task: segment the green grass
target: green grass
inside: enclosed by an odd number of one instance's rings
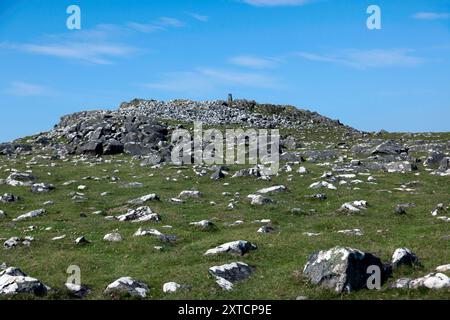
[[[305,295],[312,299],[449,299],[449,290],[393,290],[384,285],[380,291],[362,290],[355,293],[340,295],[311,285],[300,275],[309,253],[337,246],[348,246],[376,254],[384,261],[389,261],[394,250],[399,247],[407,247],[414,251],[422,261],[423,267],[418,269],[404,268],[395,272],[393,280],[402,277],[419,277],[431,272],[439,265],[450,263],[450,243],[444,237],[450,235],[449,224],[432,217],[430,211],[439,203],[449,204],[450,186],[449,177],[433,177],[420,167],[420,175],[373,172],[377,185],[365,184],[357,185],[361,190],[353,190],[353,185],[338,186],[338,190],[315,191],[307,188],[328,168],[305,162],[310,173],[304,176],[292,172],[292,180],[288,181],[288,173],[283,173],[269,181],[262,181],[251,178],[228,178],[218,181],[210,181],[209,175],[197,177],[189,166],[185,168],[166,166],[161,169],[141,168],[138,161],[125,156],[107,157],[112,163],[99,162],[94,165],[81,162],[37,159],[38,164],[27,166],[28,156],[11,161],[0,157],[0,178],[7,178],[6,167],[21,170],[31,169],[40,182],[53,183],[57,189],[47,194],[32,194],[27,187],[12,187],[0,184],[0,193],[10,192],[23,198],[15,204],[0,204],[8,216],[0,221],[0,238],[29,235],[35,238],[30,247],[17,247],[10,250],[0,249],[0,263],[18,267],[31,276],[39,279],[57,291],[43,298],[68,298],[64,290],[67,267],[72,264],[80,266],[82,283],[93,289],[88,299],[108,299],[102,293],[108,284],[122,276],[130,276],[148,283],[151,288],[149,299],[294,299],[299,295]],[[90,213],[98,210],[119,214],[126,213],[127,201],[149,193],[157,193],[162,201],[147,204],[163,217],[161,222],[134,223],[111,221]],[[208,267],[240,260],[257,268],[250,279],[235,285],[234,292],[224,292],[208,274]],[[248,240],[258,245],[258,249],[243,257],[230,256],[204,257],[203,253],[211,247],[237,239]],[[278,184],[286,185],[289,191],[271,196],[277,204],[259,207],[251,206],[245,196],[261,188]],[[162,244],[154,237],[133,237],[133,233],[141,226],[155,228],[162,232],[178,235],[179,240],[172,245]],[[368,200],[370,207],[361,215],[345,215],[335,212],[345,201]],[[41,204],[48,200],[55,201],[54,205],[46,207],[47,215],[22,222],[10,222],[14,217],[32,210],[45,207]],[[171,203],[169,199],[190,188],[203,192],[203,198],[189,200],[182,204]],[[189,226],[189,222],[212,218],[219,230],[208,232],[201,232]],[[169,294],[162,293],[163,283],[171,281],[192,285],[192,290]],[[271,234],[260,234],[256,232],[260,225],[251,222],[257,219],[271,219],[278,232]],[[89,199],[83,203],[74,203],[69,196],[81,184],[89,186],[84,192]],[[401,184],[418,179],[422,182],[413,194],[392,190]],[[232,197],[222,197],[222,192],[240,193],[238,207],[232,211],[225,209]],[[396,216],[393,211],[396,203],[416,203],[405,216]],[[102,240],[104,235],[117,229],[125,239],[119,243],[109,243]],[[360,228],[365,234],[361,237],[336,234],[338,229]],[[306,200],[304,196],[324,191],[329,198],[325,201]],[[311,215],[293,215],[290,210],[295,207],[317,211]],[[74,240],[83,234],[92,243],[82,247],[74,245]],[[124,184],[136,181],[144,183],[143,188],[125,188]],[[239,219],[246,221],[243,225],[231,227],[225,225]],[[321,232],[319,237],[306,237],[302,232]],[[81,180],[85,176],[100,176],[101,181]],[[56,242],[50,239],[63,234],[67,235],[65,239]],[[37,226],[36,230],[24,233],[24,229],[31,225]],[[117,176],[121,180],[114,183],[105,176]],[[67,180],[78,180],[70,186],[61,186]],[[164,250],[160,252],[154,249],[154,245],[164,245]],[[112,192],[107,197],[99,196],[104,191]],[[164,229],[163,225],[172,225],[173,229]],[[87,213],[87,218],[80,217],[81,212]],[[177,178],[176,183],[165,178]],[[239,168],[231,166],[232,172]],[[15,298],[35,298],[19,296]],[[358,177],[365,181],[367,177]]]

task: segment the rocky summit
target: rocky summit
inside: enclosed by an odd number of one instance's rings
[[[20,298],[37,299],[281,299],[448,299],[450,295],[450,133],[364,132],[313,112],[289,106],[262,104],[246,100],[201,102],[186,100],[161,101],[136,99],[113,110],[84,111],[64,116],[50,131],[0,144],[0,237],[2,245],[0,259],[0,299]],[[194,122],[201,122],[204,129],[278,129],[280,134],[279,152],[278,170],[270,173],[262,162],[176,163],[171,159],[176,145],[172,141],[172,134],[177,128],[193,133]],[[65,277],[67,270],[79,270],[82,281],[77,281],[76,272]],[[245,140],[240,146],[249,146],[251,141]]]

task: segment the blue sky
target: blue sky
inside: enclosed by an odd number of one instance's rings
[[[238,98],[254,99],[260,102],[288,104],[316,111],[362,130],[423,131],[450,131],[450,0],[242,0],[86,0],[82,1],[48,0],[0,0],[0,142],[50,129],[64,114],[87,109],[116,108],[120,103],[137,97],[167,100],[176,98],[209,99],[225,99],[228,91]],[[81,30],[68,30],[66,26],[66,8],[73,3],[81,7]],[[370,30],[366,27],[367,7],[376,3],[381,9],[382,30]]]

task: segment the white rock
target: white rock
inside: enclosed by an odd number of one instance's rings
[[[339,233],[349,235],[362,236],[363,234],[361,230],[359,229],[348,229],[344,230],[340,230],[336,232]]]
[[[179,194],[178,198],[183,198],[181,199],[190,198],[198,198],[202,196],[202,193],[198,191],[188,190],[184,190],[186,191],[183,191]]]
[[[332,190],[336,190],[337,188],[332,184],[325,181],[319,181],[321,182],[317,182],[310,185],[309,188],[314,189],[323,188],[327,188]]]
[[[143,298],[145,298],[150,290],[147,284],[129,277],[123,277],[118,279],[112,283],[108,285],[103,294],[113,294],[111,295],[118,294],[129,294],[127,295]]]
[[[253,250],[257,249],[257,246],[247,241],[243,240],[239,240],[237,241],[229,242],[208,250],[206,251],[204,255],[206,256],[210,255],[214,255],[224,253],[228,253],[240,255],[243,255],[251,250]]]
[[[37,217],[42,215],[45,214],[46,211],[43,209],[38,209],[19,216],[11,221],[20,221],[25,220],[31,218]]]
[[[262,194],[266,194],[282,192],[286,190],[286,187],[283,185],[276,185],[278,186],[274,186],[266,188],[261,189],[257,191],[257,193]]]
[[[123,240],[122,236],[119,233],[115,232],[114,233],[110,233],[105,235],[103,239],[103,240],[111,242],[119,242]]]
[[[446,274],[438,273],[431,273],[423,277],[413,280],[409,283],[409,287],[414,289],[422,287],[425,287],[431,289],[435,289],[450,288],[450,278],[445,275]]]
[[[450,271],[450,264],[446,264],[448,265],[442,265],[437,267],[436,270],[436,271],[441,272],[445,272]]]

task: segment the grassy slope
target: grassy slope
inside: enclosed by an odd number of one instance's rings
[[[358,191],[349,186],[339,186],[337,191],[327,190],[328,200],[322,202],[306,200],[303,196],[317,192],[307,188],[327,169],[310,163],[304,164],[312,172],[304,176],[294,173],[292,181],[288,181],[288,173],[283,173],[269,182],[246,178],[211,181],[208,175],[198,178],[189,167],[178,173],[179,167],[166,167],[161,170],[140,167],[138,163],[125,156],[113,157],[112,163],[100,163],[93,166],[60,161],[41,160],[31,167],[39,182],[53,183],[57,189],[47,194],[33,194],[26,188],[0,185],[0,193],[11,192],[22,197],[22,201],[15,204],[0,204],[0,208],[9,214],[7,218],[0,220],[0,238],[29,235],[37,239],[29,246],[0,251],[0,261],[19,268],[59,291],[48,298],[65,298],[63,285],[67,278],[66,269],[71,264],[80,265],[82,274],[82,282],[92,288],[91,299],[103,299],[102,291],[107,284],[122,276],[131,276],[146,282],[152,287],[150,299],[293,299],[299,295],[305,295],[312,299],[343,299],[450,298],[449,291],[407,290],[389,290],[386,285],[379,291],[362,290],[353,294],[340,295],[311,286],[300,275],[308,256],[312,252],[338,245],[349,246],[374,253],[387,262],[395,249],[404,246],[412,249],[422,260],[423,269],[403,269],[396,272],[393,278],[422,276],[433,271],[436,266],[450,262],[450,243],[442,238],[450,234],[448,223],[431,216],[430,211],[440,202],[449,204],[450,185],[448,177],[435,177],[420,169],[420,175],[373,173],[378,185],[361,184]],[[90,214],[97,210],[107,211],[116,208],[114,214],[125,213],[126,201],[148,193],[157,193],[163,201],[147,204],[162,216],[162,222],[133,223],[106,221],[103,217]],[[256,271],[250,279],[236,285],[233,292],[223,292],[208,274],[208,267],[233,261],[243,261],[257,267]],[[203,253],[213,246],[239,239],[248,240],[258,245],[258,249],[243,257],[224,255],[216,257],[204,257]],[[263,187],[283,183],[290,191],[272,196],[278,204],[260,207],[251,207],[245,196]],[[152,237],[132,237],[139,226],[151,227],[177,236],[181,239],[174,245],[165,245],[161,253],[152,248],[162,243]],[[371,207],[361,216],[338,215],[336,211],[345,201],[366,199]],[[51,199],[56,203],[48,208],[45,216],[26,221],[14,223],[10,219],[31,210],[43,207],[42,203]],[[170,203],[169,199],[188,189],[196,189],[204,193],[204,197],[181,204]],[[162,293],[162,285],[169,280],[192,285],[194,289],[169,295]],[[202,219],[213,219],[220,229],[214,232],[199,232],[187,224]],[[279,232],[272,234],[256,234],[260,224],[250,223],[256,219],[271,219]],[[69,195],[80,183],[89,186],[85,192],[89,200],[82,204],[72,202]],[[8,175],[2,171],[7,168],[26,170],[25,159],[12,164],[0,157],[1,179]],[[414,180],[422,181],[415,194],[392,190],[401,184]],[[235,211],[225,210],[230,198],[221,195],[225,192],[240,192],[240,201]],[[407,216],[396,216],[393,212],[396,203],[414,202],[416,207],[409,209]],[[102,240],[103,236],[117,228],[125,240],[119,243],[108,243]],[[120,176],[120,182],[81,180],[86,176],[108,176]],[[360,237],[337,234],[336,230],[359,228],[365,233]],[[316,214],[306,216],[291,215],[290,208],[316,209]],[[93,243],[83,247],[75,246],[73,240],[83,234]],[[124,188],[124,184],[136,181],[144,183],[144,188]],[[239,219],[244,220],[244,225],[230,227],[223,225]],[[306,237],[302,232],[322,232],[319,237]],[[38,227],[36,231],[24,233],[24,229],[32,224]],[[51,237],[67,234],[64,240],[50,241]],[[69,186],[62,186],[63,182],[74,179],[79,182]],[[110,191],[111,195],[101,197],[100,192]],[[80,218],[80,212],[85,212],[88,218]],[[161,227],[167,224],[174,227],[170,230]],[[209,201],[215,201],[218,205],[210,206]],[[376,191],[385,189],[393,193]],[[440,136],[448,140],[448,134]],[[166,181],[175,177],[178,181]],[[50,168],[52,161],[56,166]]]

